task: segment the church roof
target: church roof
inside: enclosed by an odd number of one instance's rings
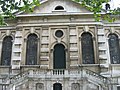
[[[31,13],[20,12],[16,13],[16,16],[19,17],[34,16],[41,16],[56,15],[72,15],[70,14],[74,15],[78,15],[80,14],[84,15],[88,14],[92,14],[94,13],[88,10],[88,9],[84,7],[79,3],[72,0],[42,0],[41,3],[41,4],[42,5],[38,6],[35,7],[33,12]]]

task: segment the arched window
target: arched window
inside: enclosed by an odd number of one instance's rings
[[[106,3],[105,5],[105,9],[108,10],[110,10],[110,4]]]
[[[107,37],[109,37],[108,44],[109,42],[109,47],[110,55],[111,63],[114,64],[119,64],[120,62],[120,54],[119,41],[118,36],[114,34],[111,34]]]
[[[92,35],[89,33],[83,33],[81,37],[83,38],[81,38],[82,52],[82,56],[83,64],[94,64],[95,63],[94,60],[94,51],[93,42]]]
[[[54,58],[53,63],[54,63],[53,66],[54,64],[53,68],[56,69],[65,69],[66,67],[66,58],[65,49],[64,45],[60,44],[58,44],[54,46],[54,50],[53,55],[54,53],[53,58]]]
[[[55,83],[53,86],[53,90],[62,90],[62,84],[59,83]]]
[[[11,61],[12,47],[12,40],[13,40],[11,36],[7,36],[3,39],[2,46],[2,50],[1,61],[1,65],[11,65]]]
[[[38,39],[37,35],[33,34],[30,34],[27,38],[26,52],[26,65],[36,65],[37,63],[37,52],[38,42],[37,37]]]
[[[62,6],[57,6],[56,5],[55,10],[64,10],[64,7]]]

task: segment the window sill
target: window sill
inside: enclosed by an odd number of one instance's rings
[[[8,66],[0,65],[0,68],[11,68],[11,66]]]
[[[120,66],[120,64],[109,64],[112,66]]]
[[[40,65],[22,65],[19,67],[24,68],[40,68]]]
[[[82,67],[82,66],[85,67],[83,66],[92,67],[99,66],[99,64],[80,64],[77,66]]]
[[[66,10],[54,10],[51,12],[66,12]]]

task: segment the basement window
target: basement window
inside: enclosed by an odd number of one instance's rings
[[[56,5],[55,10],[64,10],[64,7],[62,6],[57,6]]]

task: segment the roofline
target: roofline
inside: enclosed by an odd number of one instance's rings
[[[85,13],[76,13],[72,12],[70,13],[38,13],[34,14],[36,13],[30,14],[28,14],[16,15],[16,17],[32,17],[45,16],[61,16],[65,15],[63,16],[68,15],[94,15],[94,13],[93,12]],[[105,15],[107,13],[101,13],[99,14]]]
[[[42,13],[40,14],[45,14],[43,15],[39,15],[40,13],[35,15],[30,14],[26,15],[22,13],[24,13],[24,11],[20,11],[13,14],[17,15],[15,16],[18,17],[22,16],[20,17],[31,16],[52,16],[47,14],[49,13]],[[42,4],[48,2],[50,0],[43,0],[39,2]],[[80,13],[80,15],[84,15],[88,14],[89,15],[93,14],[93,12],[89,13]],[[82,4],[81,2],[77,2],[74,0],[70,0],[75,3]],[[102,13],[102,14],[106,14],[104,13],[106,12]],[[71,13],[73,14],[73,12],[70,12]],[[86,8],[88,10],[85,6],[84,8]],[[53,12],[52,14],[54,15]],[[71,14],[66,14],[69,15]],[[49,14],[51,14],[50,12]],[[65,13],[64,15],[66,15]],[[90,10],[89,9],[89,11],[90,11]],[[104,10],[103,9],[103,11],[104,11]],[[22,14],[22,15],[21,16],[21,14]],[[56,14],[55,13],[55,15],[56,15]],[[68,13],[69,13],[69,12],[68,12]]]
[[[16,12],[12,13],[16,15],[24,13],[24,11],[15,11]],[[39,4],[42,4],[48,1],[49,0],[44,0],[39,2],[41,3]]]

